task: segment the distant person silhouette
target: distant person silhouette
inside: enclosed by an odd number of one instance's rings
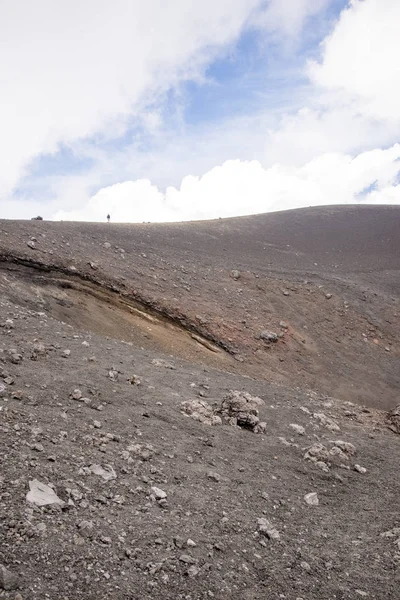
[[[109,224],[110,220],[110,216],[108,213],[107,217],[107,221]]]

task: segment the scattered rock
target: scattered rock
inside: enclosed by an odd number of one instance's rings
[[[365,474],[367,470],[366,468],[361,466],[357,464],[354,465],[354,470],[358,472],[358,473]]]
[[[354,445],[348,442],[342,441],[343,440],[338,440],[333,442],[336,447],[340,448],[344,454],[352,456],[356,454],[356,449]]]
[[[36,479],[29,481],[29,486],[30,490],[26,497],[27,501],[38,506],[55,505],[53,504],[65,505],[64,501],[59,498],[55,492],[53,488],[41,482]]]
[[[333,432],[338,431],[340,431],[340,427],[338,425],[334,420],[329,417],[328,417],[323,413],[314,413],[313,416],[316,419],[325,427],[329,430]]]
[[[329,459],[330,455],[328,449],[321,443],[317,442],[310,447],[305,453],[304,458],[311,461],[316,463],[320,461],[325,461]]]
[[[209,425],[220,425],[222,422],[222,418],[215,414],[213,409],[206,401],[202,400],[193,399],[181,402],[181,407],[183,414],[187,415],[196,420],[202,423]]]
[[[172,362],[161,359],[156,358],[151,361],[152,364],[157,367],[163,367],[172,370],[176,370],[176,367]]]
[[[166,499],[167,497],[167,493],[161,489],[157,487],[153,486],[150,491],[151,491],[150,497],[154,500],[158,500],[157,501]]]
[[[207,474],[208,479],[213,480],[211,481],[219,482],[221,481],[221,477],[218,473],[211,471],[210,470]]]
[[[110,465],[104,465],[104,467],[98,464],[92,464],[87,468],[89,472],[90,473],[91,473],[102,477],[105,481],[109,481],[113,479],[116,479],[116,473],[112,466]]]
[[[19,577],[14,573],[5,567],[4,565],[0,564],[0,589],[6,590],[6,591],[18,589],[19,585]]]
[[[386,422],[389,429],[398,434],[400,434],[400,404],[393,409],[388,412],[386,418]]]
[[[266,423],[260,421],[258,416],[259,412],[259,407],[264,405],[264,402],[261,398],[253,396],[246,392],[236,391],[231,390],[224,398],[218,412],[232,425],[236,425],[251,430],[255,433],[263,433],[266,429]]]
[[[296,424],[290,424],[289,427],[293,429],[296,433],[300,435],[304,435],[305,433],[305,429],[303,426]]]
[[[316,492],[311,492],[313,493],[309,493],[304,496],[304,499],[307,504],[311,506],[318,506],[319,504],[319,500],[318,496]]]
[[[231,271],[231,276],[234,280],[238,280],[240,277],[240,273],[239,271],[234,269],[234,270]]]
[[[36,245],[34,241],[30,240],[27,242],[27,246],[32,249],[36,249]]]
[[[264,330],[259,333],[258,338],[268,343],[274,343],[278,341],[278,335],[275,333],[270,331]]]
[[[108,376],[111,381],[117,381],[118,377],[118,371],[114,370],[114,368],[113,368],[108,371]]]
[[[75,389],[71,394],[71,398],[78,401],[82,399],[83,395],[80,389]]]
[[[180,561],[186,564],[194,564],[197,562],[196,559],[191,556],[186,554],[182,554],[179,558]]]
[[[280,534],[278,530],[265,518],[257,519],[258,528],[258,532],[269,539],[276,540],[280,540]]]
[[[187,575],[190,577],[194,577],[198,575],[200,571],[199,568],[194,565],[191,565],[187,571]]]
[[[69,349],[65,349],[62,353],[62,357],[65,358],[66,358],[70,357],[71,353],[71,351]]]

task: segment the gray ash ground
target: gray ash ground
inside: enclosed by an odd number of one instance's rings
[[[0,272],[0,536],[0,598],[7,600],[150,599],[338,600],[400,598],[400,436],[388,428],[387,411],[326,393],[326,377],[321,388],[310,389],[296,373],[266,378],[247,375],[244,363],[200,337],[200,343],[177,323],[129,305],[127,313],[110,296],[82,293],[86,270],[67,272],[71,262],[57,256],[68,274],[45,274],[47,254],[40,270],[5,262]],[[240,417],[245,427],[236,426],[225,410],[232,391],[246,392],[248,398],[260,398],[251,406],[266,429],[257,434],[246,425],[255,421]],[[28,494],[35,481],[48,485],[59,502],[39,507]],[[378,349],[375,360],[394,360],[398,342],[393,324],[390,354],[373,342],[363,342],[367,354]],[[1,239],[2,250],[21,259],[21,249],[9,241],[20,224],[11,224],[7,242]],[[193,418],[184,407],[200,405],[220,419]],[[279,338],[266,356],[282,356]],[[399,301],[393,289],[384,312]],[[103,266],[103,271],[111,281],[115,270]],[[21,223],[20,232],[39,224]],[[382,407],[396,404],[382,397]],[[228,270],[227,281],[237,285]],[[236,318],[226,311],[226,320]],[[180,311],[186,306],[180,297]],[[94,254],[87,259],[100,261]]]

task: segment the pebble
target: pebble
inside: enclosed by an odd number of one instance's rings
[[[354,465],[354,470],[358,472],[358,473],[365,474],[367,470],[366,468],[361,466],[357,464]]]
[[[305,433],[305,429],[303,426],[296,424],[290,424],[289,426],[297,433],[300,435],[304,435]]]
[[[258,526],[258,532],[265,536],[269,539],[279,540],[280,539],[280,535],[279,531],[266,519],[264,518],[260,518],[257,520]]]
[[[319,505],[319,500],[318,496],[316,492],[312,492],[307,494],[304,496],[304,499],[307,504],[311,506],[315,506]]]
[[[8,569],[3,565],[0,564],[0,589],[7,590],[13,590],[19,588],[19,577],[14,573]]]
[[[167,498],[167,493],[161,489],[157,487],[153,486],[152,488],[151,486],[151,496],[155,498],[157,500],[163,500]]]

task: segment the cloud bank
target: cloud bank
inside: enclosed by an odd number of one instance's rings
[[[400,157],[400,144],[385,150],[373,150],[354,157],[338,154],[326,154],[311,161],[302,167],[291,167],[279,165],[266,169],[257,161],[232,160],[214,168],[201,177],[188,176],[184,178],[179,189],[170,186],[163,195],[148,179],[124,182],[104,188],[94,195],[83,209],[73,212],[60,212],[55,215],[56,219],[73,220],[104,221],[107,214],[111,214],[113,221],[121,222],[144,221],[173,221],[238,216],[308,206],[357,203],[400,203],[400,187],[397,183]]]

